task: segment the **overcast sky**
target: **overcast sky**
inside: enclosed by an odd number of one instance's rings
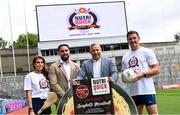
[[[139,33],[141,37],[141,42],[154,42],[169,41],[173,41],[174,39],[174,34],[175,34],[180,31],[180,0],[125,0],[125,2],[127,17],[128,29],[131,30],[137,30]],[[0,37],[8,41],[17,40],[19,34],[26,33],[26,29],[27,27],[27,31],[33,33],[37,33],[37,27],[36,18],[35,5],[44,4],[52,4],[59,3],[57,4],[65,3],[69,3],[73,1],[71,0],[4,0],[0,0]],[[117,0],[93,0],[94,1],[93,2],[98,1],[100,2],[105,1],[119,1]],[[74,3],[76,2],[78,3],[82,2],[82,0],[73,0]],[[85,2],[91,1],[92,2],[92,0],[85,0],[83,1]],[[9,9],[8,7],[8,1],[9,1]],[[28,23],[25,23],[25,19],[26,21]],[[7,11],[10,9],[10,12]],[[25,13],[23,12],[26,11]],[[10,13],[10,18],[9,16]]]

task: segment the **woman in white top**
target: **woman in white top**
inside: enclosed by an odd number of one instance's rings
[[[32,115],[37,114],[38,111],[42,106],[47,97],[48,93],[50,90],[49,80],[47,79],[48,73],[46,66],[46,63],[44,58],[40,56],[35,56],[33,60],[33,65],[34,71],[31,72],[25,76],[24,85],[24,90],[26,93],[26,97],[28,101],[29,110],[29,114]],[[48,108],[41,113],[43,114],[51,114],[51,109],[50,107]]]

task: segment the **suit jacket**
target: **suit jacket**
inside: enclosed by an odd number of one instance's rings
[[[60,99],[65,93],[68,88],[68,83],[65,71],[63,67],[63,63],[60,62],[60,60],[50,65],[49,71],[49,75],[48,75],[50,82],[51,87],[54,92],[56,92],[56,93],[58,96],[58,98],[59,96],[58,103]],[[78,64],[71,61],[69,61],[71,70],[71,76],[70,74],[71,79],[75,79],[77,76],[79,72],[80,68]]]
[[[101,58],[101,77],[107,77],[111,76],[116,83],[120,83],[119,78],[119,76],[116,65],[115,64],[111,59],[107,58]],[[86,79],[86,78],[88,79],[93,78],[93,59],[90,59],[84,62],[83,63],[81,69],[77,78],[78,80],[82,79]]]

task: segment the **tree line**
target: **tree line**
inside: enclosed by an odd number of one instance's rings
[[[37,48],[38,39],[38,35],[33,33],[29,33],[25,34],[21,34],[19,35],[17,40],[15,41],[13,41],[14,48],[27,48],[27,39],[28,37],[28,42],[29,48]],[[0,49],[8,49],[12,48],[12,43],[11,43],[7,41],[1,37],[0,38]]]
[[[21,34],[19,35],[17,40],[15,41],[13,41],[14,47],[15,48],[27,48],[27,37],[28,39],[29,48],[37,48],[38,39],[38,35],[33,33],[28,33],[26,34]],[[7,49],[12,48],[12,44],[1,37],[0,38],[0,49]],[[178,42],[180,41],[180,32],[179,32],[175,34],[174,37],[175,41]]]

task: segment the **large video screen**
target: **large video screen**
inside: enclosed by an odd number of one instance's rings
[[[118,1],[116,2],[103,2],[75,4],[67,4],[45,5],[36,5],[37,20],[37,24],[39,37],[39,41],[47,41],[58,40],[77,39],[93,38],[102,37],[107,37],[122,36],[126,35],[127,31],[127,26],[125,6],[125,2],[123,1]]]

